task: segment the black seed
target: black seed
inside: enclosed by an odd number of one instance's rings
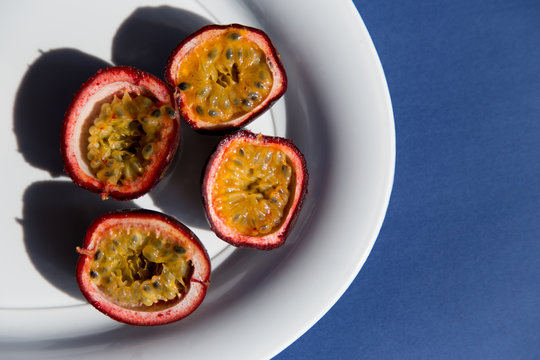
[[[165,109],[167,113],[167,114],[170,118],[174,118],[176,117],[176,113],[175,113],[174,109],[173,109],[170,107],[166,107]]]
[[[244,156],[245,154],[245,150],[244,152],[243,148],[240,148],[238,152],[239,152],[240,155]]]
[[[196,112],[200,115],[204,114],[203,113],[203,110],[201,106],[198,105],[196,108]]]
[[[256,87],[260,89],[263,89],[264,87],[261,82],[256,82],[254,83],[255,87]]]
[[[228,59],[232,59],[233,57],[233,50],[230,48],[229,47],[226,51],[226,58]]]
[[[162,286],[161,285],[158,281],[154,281],[152,284],[152,285],[154,289],[158,289]]]
[[[249,99],[243,99],[242,102],[243,105],[249,108],[252,107],[253,104],[251,100]]]
[[[91,269],[90,274],[89,272],[91,278],[96,279],[100,276],[99,275],[96,271],[92,270]]]
[[[103,257],[103,252],[100,250],[99,250],[95,253],[94,258],[95,259],[93,260],[98,261]]]
[[[228,38],[231,40],[238,40],[240,38],[240,34],[234,32],[234,33],[229,34]]]
[[[238,65],[235,63],[234,63],[231,70],[231,76],[233,81],[237,83],[239,82],[239,72]]]
[[[173,246],[175,247],[173,248],[176,253],[180,254],[184,254],[186,251],[186,249],[179,245],[175,245],[177,246]]]
[[[208,113],[209,116],[213,117],[217,116],[217,112],[214,110],[209,110]]]
[[[151,155],[153,152],[153,146],[150,142],[150,144],[145,145],[143,149],[142,150],[142,154],[143,158],[148,159]]]
[[[157,109],[153,111],[151,115],[153,117],[160,117],[161,115],[161,111],[158,109]]]
[[[142,289],[147,292],[149,292],[151,289],[149,285],[148,284],[144,284],[146,285],[143,285]]]
[[[214,59],[216,57],[217,53],[217,49],[212,49],[207,55],[208,58],[210,59]]]
[[[191,87],[191,86],[192,85],[187,82],[181,82],[178,86],[179,89],[182,90],[186,90]]]
[[[128,126],[130,130],[135,131],[139,129],[140,127],[140,123],[137,121],[131,121]]]
[[[258,93],[253,92],[248,94],[249,99],[256,101],[259,99]]]

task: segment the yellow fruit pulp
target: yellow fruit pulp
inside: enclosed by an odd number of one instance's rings
[[[159,301],[165,301],[172,300],[187,292],[192,269],[191,261],[187,260],[185,248],[165,236],[141,229],[132,228],[128,231],[121,229],[112,230],[108,236],[100,242],[90,265],[89,275],[93,283],[100,287],[103,292],[119,302],[135,305],[144,305],[149,306]]]
[[[133,98],[126,91],[120,99],[115,95],[112,102],[102,104],[99,116],[94,121],[89,130],[87,158],[92,172],[98,179],[114,185],[124,185],[141,176],[153,155],[159,152],[162,129],[171,125],[176,115],[172,107],[167,104],[159,106],[146,96],[138,95]]]

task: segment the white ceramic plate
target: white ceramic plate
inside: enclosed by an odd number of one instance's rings
[[[91,1],[5,2],[0,6],[1,90],[0,100],[4,131],[0,133],[2,175],[2,249],[0,299],[0,358],[137,358],[175,357],[205,359],[262,359],[274,356],[306,331],[335,303],[357,274],[373,246],[384,217],[392,186],[395,154],[394,128],[391,104],[383,72],[369,36],[353,4],[348,1],[319,2],[308,0],[248,1],[212,1],[180,0],[157,6],[138,1]],[[309,194],[296,227],[283,247],[269,252],[232,248],[219,240],[208,229],[199,199],[199,179],[202,165],[218,138],[199,136],[184,127],[182,151],[166,178],[148,195],[132,202],[101,201],[98,196],[77,188],[63,174],[58,147],[59,131],[64,111],[77,87],[99,68],[112,64],[134,65],[161,76],[168,53],[183,38],[206,23],[230,23],[235,22],[263,28],[275,42],[289,76],[289,92],[273,108],[249,127],[255,131],[292,138],[305,154],[310,172]],[[152,328],[136,328],[116,323],[89,306],[80,295],[74,278],[75,252],[91,219],[106,211],[129,207],[153,208],[169,213],[193,229],[209,249],[213,267],[212,284],[202,306],[188,318],[174,324]]]

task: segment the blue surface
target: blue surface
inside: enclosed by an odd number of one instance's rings
[[[295,359],[540,359],[540,0],[484,0],[424,1],[356,0],[355,4],[371,35],[385,71],[394,109],[397,146],[395,183],[386,218],[377,241],[364,267],[343,297],[313,328],[274,359],[280,360]]]

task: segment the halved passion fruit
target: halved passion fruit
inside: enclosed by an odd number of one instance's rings
[[[96,219],[89,228],[86,235],[83,248],[77,249],[80,254],[77,270],[77,278],[81,291],[91,304],[106,315],[118,321],[134,325],[158,325],[173,322],[185,317],[194,311],[205,297],[210,276],[210,260],[205,249],[197,237],[185,226],[174,219],[161,213],[145,210],[133,210],[107,214]]]
[[[182,116],[193,129],[206,132],[219,131],[223,132],[241,128],[266,110],[283,95],[287,87],[287,77],[277,52],[269,37],[261,30],[237,24],[229,25],[209,25],[202,28],[180,43],[170,56],[165,76],[166,81],[175,89],[175,96]]]
[[[101,194],[103,198],[111,197],[121,200],[134,199],[148,192],[160,179],[176,153],[179,141],[179,116],[171,90],[165,83],[154,76],[131,67],[112,67],[100,71],[83,84],[71,103],[65,116],[62,132],[61,147],[65,170],[75,183],[84,188]]]
[[[212,154],[205,171],[203,182],[203,200],[206,214],[212,229],[218,237],[236,246],[263,249],[272,249],[282,245],[295,221],[307,192],[308,174],[304,157],[297,147],[289,140],[283,138],[257,135],[249,131],[241,130],[224,138],[218,145],[216,151]]]

